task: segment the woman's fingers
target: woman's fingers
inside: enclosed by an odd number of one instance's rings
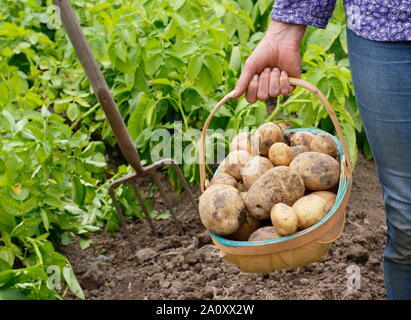
[[[289,84],[289,80],[288,75],[285,71],[281,71],[277,68],[272,69],[267,67],[263,71],[260,75],[255,74],[249,83],[246,92],[246,98],[249,103],[254,103],[258,100],[266,100],[272,97],[276,97],[280,95],[287,95],[291,93],[294,88]]]
[[[281,71],[280,78],[280,90],[282,95],[287,95],[291,93],[293,89],[291,85],[289,84],[288,75],[285,71]]]
[[[269,93],[270,97],[276,97],[281,94],[280,85],[280,70],[277,68],[273,68],[270,74],[270,80]]]
[[[270,98],[269,94],[270,78],[271,68],[266,67],[260,75],[259,79],[258,84],[257,98],[260,100],[266,100]]]
[[[256,102],[257,100],[257,95],[259,79],[259,75],[257,74],[255,75],[254,75],[247,88],[246,96],[246,100],[250,103],[252,104]]]
[[[260,71],[256,69],[255,62],[254,64],[250,58],[249,58],[244,65],[244,69],[242,72],[238,81],[232,97],[237,98],[243,94],[247,89],[255,73],[259,72]]]

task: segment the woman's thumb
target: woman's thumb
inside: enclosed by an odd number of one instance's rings
[[[241,96],[246,90],[248,86],[249,83],[253,77],[256,72],[255,72],[254,68],[250,67],[250,65],[246,63],[242,72],[235,88],[232,94],[232,98],[237,98]]]

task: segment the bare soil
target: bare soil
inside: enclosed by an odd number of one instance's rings
[[[386,238],[386,227],[382,200],[373,162],[365,160],[361,155],[354,173],[353,188],[350,202],[347,208],[347,222],[342,236],[331,246],[329,256],[325,261],[311,264],[297,269],[276,271],[266,275],[242,273],[238,267],[220,259],[218,250],[211,242],[208,233],[201,224],[198,215],[184,194],[175,197],[176,210],[186,232],[182,237],[170,220],[154,221],[161,237],[156,238],[150,234],[150,227],[142,220],[129,221],[126,229],[114,235],[102,233],[91,234],[93,245],[85,250],[79,248],[78,238],[69,245],[63,247],[59,250],[68,257],[83,288],[87,299],[286,299],[316,299],[320,300],[337,299],[385,299],[385,293],[382,269],[382,256]],[[353,290],[348,289],[350,265],[359,267],[361,288]],[[195,196],[199,196],[199,189],[194,188]]]

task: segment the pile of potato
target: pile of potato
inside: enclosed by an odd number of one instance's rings
[[[277,123],[269,122],[262,125],[252,134],[243,132],[234,137],[230,144],[230,152],[220,167],[220,171],[206,184],[206,191],[200,196],[199,207],[201,221],[206,228],[214,233],[233,240],[244,241],[267,240],[289,235],[312,226],[324,217],[334,204],[340,175],[339,152],[333,137],[326,133],[315,134],[304,131],[299,131],[285,134]]]

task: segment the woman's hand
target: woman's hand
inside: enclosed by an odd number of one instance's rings
[[[233,98],[240,97],[246,90],[246,98],[249,103],[254,103],[258,100],[266,100],[272,97],[289,94],[293,89],[288,80],[288,75],[292,77],[300,77],[301,71],[300,42],[306,28],[305,25],[292,24],[275,21],[271,21],[266,33],[251,55],[246,61],[241,75],[237,83],[233,96]]]

